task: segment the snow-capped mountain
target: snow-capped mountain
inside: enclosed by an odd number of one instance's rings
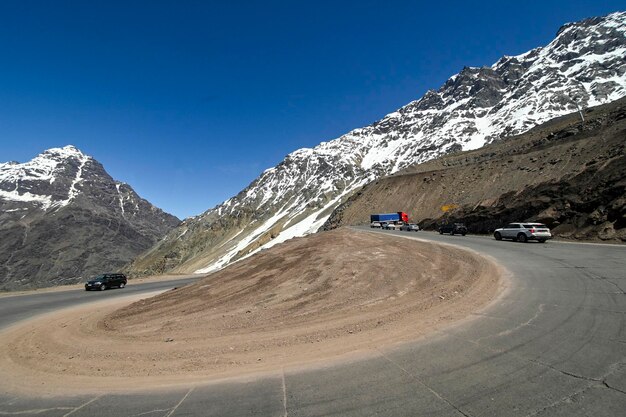
[[[113,180],[99,162],[72,146],[47,150],[30,161],[21,164],[16,162],[0,163],[0,231],[2,235],[0,242],[0,288],[13,289],[76,282],[92,274],[122,267],[138,254],[151,246],[179,223],[178,219],[162,211],[137,195],[129,185]]]
[[[12,210],[28,209],[34,206],[44,211],[50,208],[65,206],[75,198],[77,194],[76,186],[82,179],[82,170],[84,166],[90,159],[72,146],[48,150],[27,163],[20,164],[16,162],[0,163],[0,197],[6,202],[15,202],[18,207]],[[72,170],[76,167],[76,174],[69,185],[64,180],[70,180],[70,175],[61,175],[64,170]]]
[[[437,91],[432,91],[369,126],[354,130],[332,141],[324,142],[312,149],[300,149],[290,154],[278,165],[265,171],[253,182],[236,196],[195,218],[187,219],[154,248],[134,263],[134,270],[141,273],[170,270],[206,272],[220,268],[232,261],[290,238],[314,232],[319,228],[342,199],[366,183],[404,168],[454,151],[474,149],[501,138],[521,133],[547,120],[580,109],[613,101],[626,95],[626,13],[620,12],[565,25],[559,30],[555,39],[547,45],[517,56],[505,56],[489,67],[466,68],[452,77]]]

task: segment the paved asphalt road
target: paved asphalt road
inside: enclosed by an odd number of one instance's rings
[[[5,296],[0,297],[0,330],[18,321],[63,308],[105,299],[109,299],[155,291],[165,290],[186,285],[197,280],[199,276],[191,277],[136,284],[131,280],[128,286],[123,289],[114,288],[103,292],[99,291],[85,291],[81,289],[76,289],[64,291],[36,292],[27,295]]]
[[[513,274],[510,292],[468,324],[441,331],[424,341],[411,343],[371,359],[304,372],[278,371],[275,376],[253,381],[223,383],[156,393],[46,398],[21,398],[0,392],[0,415],[81,416],[345,416],[626,416],[626,247],[549,242],[545,244],[500,242],[484,237],[379,231],[385,233],[457,244],[493,256]],[[60,306],[101,297],[79,292],[42,294],[12,298],[0,298],[0,326],[35,312],[49,311]]]

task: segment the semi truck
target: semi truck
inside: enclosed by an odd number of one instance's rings
[[[397,212],[393,213],[371,214],[370,219],[371,222],[388,222],[392,223],[401,222],[408,223],[408,214],[403,212]]]

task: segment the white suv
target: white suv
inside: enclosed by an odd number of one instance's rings
[[[526,242],[529,240],[536,240],[543,244],[547,240],[553,238],[548,227],[540,223],[511,223],[506,226],[495,230],[494,237],[497,240],[508,239],[512,239],[513,241]]]
[[[420,230],[418,225],[413,223],[407,223],[402,225],[401,224],[400,230],[407,231],[414,231],[416,232]]]

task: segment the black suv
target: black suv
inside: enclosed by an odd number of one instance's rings
[[[94,290],[99,290],[103,291],[109,288],[115,287],[124,288],[127,283],[127,278],[124,274],[118,273],[107,273],[98,275],[90,280],[85,284],[85,291]]]
[[[462,223],[452,223],[450,224],[442,224],[439,228],[439,233],[442,234],[446,233],[450,233],[451,235],[460,234],[464,236],[467,234],[467,227]]]

